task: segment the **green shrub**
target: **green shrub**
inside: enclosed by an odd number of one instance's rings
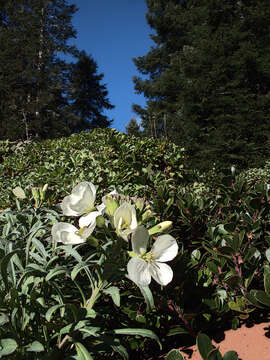
[[[174,186],[180,182],[183,176],[184,158],[184,151],[175,145],[165,141],[148,138],[140,139],[128,136],[111,129],[96,129],[90,132],[85,132],[56,140],[49,140],[37,143],[33,142],[28,145],[5,156],[0,164],[0,180],[2,185],[0,191],[0,208],[5,208],[13,204],[13,198],[12,189],[17,186],[21,186],[25,190],[29,192],[32,187],[38,187],[47,184],[52,195],[48,197],[48,205],[58,201],[71,191],[75,184],[81,181],[90,181],[106,191],[116,187],[119,192],[126,194],[131,193],[135,196],[142,196],[151,197],[161,183],[165,182]]]

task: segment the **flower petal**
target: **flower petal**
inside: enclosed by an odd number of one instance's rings
[[[64,215],[69,216],[79,216],[88,211],[93,206],[95,199],[96,195],[96,191],[95,187],[92,183],[88,182],[82,182],[75,186],[72,191],[71,195],[65,197],[61,205],[62,210]]]
[[[83,215],[79,220],[79,226],[80,228],[85,227],[91,226],[96,222],[96,218],[102,214],[98,211],[94,211],[86,215]]]
[[[102,216],[104,214],[106,207],[104,203],[100,203],[102,204],[96,206],[96,208],[101,214]]]
[[[156,241],[154,243],[152,249],[152,255],[154,260],[160,262],[164,262],[169,261],[176,257],[178,252],[178,246],[176,240],[170,235],[166,234],[158,237]]]
[[[51,231],[52,235],[53,241],[57,242],[61,242],[66,245],[74,245],[79,244],[84,242],[84,239],[79,236],[76,234],[77,230],[77,228],[71,224],[62,222],[57,222],[59,223],[54,224]]]
[[[164,263],[161,263],[155,262],[150,264],[149,271],[151,275],[154,279],[157,282],[161,285],[164,286],[171,282],[173,277],[173,272],[170,266]]]
[[[149,234],[147,229],[143,226],[140,226],[136,228],[136,229],[133,233],[131,239],[132,244],[132,248],[134,252],[140,255],[146,252],[147,247],[149,238]]]
[[[128,275],[131,280],[138,285],[145,286],[149,285],[151,281],[151,276],[149,270],[149,263],[137,257],[135,257],[130,259],[127,265]]]

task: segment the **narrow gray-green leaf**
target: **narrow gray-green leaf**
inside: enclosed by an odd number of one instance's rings
[[[18,347],[17,342],[13,339],[10,338],[0,339],[0,357],[12,354],[16,349]]]
[[[27,350],[29,352],[40,352],[44,351],[44,346],[39,342],[37,341],[32,342],[31,344],[27,345],[26,351]]]
[[[141,292],[144,297],[147,307],[147,311],[150,311],[155,308],[155,306],[153,296],[151,291],[149,287],[150,286],[139,286]]]
[[[59,309],[63,308],[65,306],[62,304],[59,304],[52,306],[46,313],[45,317],[48,322],[50,322],[51,319],[53,314]]]
[[[127,351],[125,347],[121,345],[111,345],[112,349],[120,355],[124,360],[128,360],[129,358],[128,352]]]
[[[153,339],[158,342],[161,350],[162,348],[162,346],[159,339],[156,334],[152,331],[147,329],[135,328],[125,328],[121,329],[115,329],[113,330],[114,334],[121,335],[138,335],[143,337],[147,337]]]
[[[62,246],[58,246],[57,249],[63,249],[67,255],[69,255],[73,257],[74,257],[75,260],[77,260],[77,262],[81,262],[82,258],[81,256],[72,246],[68,245],[60,245]]]
[[[76,342],[75,345],[78,357],[78,360],[93,360],[93,358],[85,347],[84,345],[79,342]]]
[[[67,274],[67,269],[64,267],[57,267],[55,268],[51,270],[50,270],[45,279],[47,281],[51,280],[55,277],[61,274]]]
[[[172,336],[182,334],[189,334],[188,330],[184,328],[180,327],[176,327],[171,329],[170,329],[168,333],[167,332],[167,336]]]
[[[16,250],[9,253],[5,256],[2,259],[0,263],[0,267],[2,278],[4,282],[6,288],[7,290],[9,286],[8,275],[8,266],[11,259],[15,254],[19,253],[19,250]]]
[[[266,294],[270,296],[270,273],[268,272],[267,271],[264,275],[264,286]]]
[[[270,248],[268,248],[265,253],[267,259],[270,264]]]
[[[102,291],[105,292],[103,293],[110,295],[115,305],[119,307],[120,305],[120,293],[119,288],[115,287],[116,286],[112,286]]]

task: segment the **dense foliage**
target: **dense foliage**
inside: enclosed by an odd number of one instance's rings
[[[148,0],[147,22],[155,33],[151,37],[155,44],[147,54],[134,60],[137,67],[144,77],[134,77],[135,90],[142,94],[148,99],[146,108],[133,107],[142,118],[145,133],[158,137],[166,136],[185,147],[190,154],[196,167],[207,168],[211,167],[213,162],[217,164],[236,164],[243,167],[261,165],[269,156],[269,143],[270,125],[269,116],[270,104],[269,100],[270,72],[269,66],[270,44],[267,34],[270,27],[268,2],[264,0],[254,1],[210,1]]]
[[[116,359],[156,359],[162,354],[183,360],[176,348],[196,339],[204,360],[213,349],[209,338],[199,333],[205,332],[211,335],[211,329],[227,326],[235,328],[243,321],[258,317],[270,308],[270,218],[269,187],[264,178],[252,178],[252,174],[223,173],[200,176],[195,172],[189,171],[183,150],[163,140],[129,137],[113,130],[96,129],[90,133],[82,133],[58,140],[16,145],[6,142],[1,144],[1,163],[2,183],[0,224],[1,230],[1,331],[2,351],[9,351],[9,359],[45,359],[49,356],[64,359],[76,359],[76,354],[84,359],[98,359],[111,356]],[[153,282],[150,286],[153,297],[140,291],[125,275],[126,256],[122,257],[122,250],[129,244],[118,239],[118,248],[111,245],[116,238],[110,225],[101,223],[87,242],[71,248],[64,245],[53,248],[51,244],[51,227],[57,221],[66,221],[57,205],[80,181],[90,181],[97,186],[97,203],[101,202],[102,196],[115,189],[122,195],[120,199],[136,204],[137,218],[154,234],[163,230],[156,226],[159,222],[169,220],[173,222],[171,230],[165,229],[178,241],[179,255],[170,263],[174,274],[172,282],[164,288]],[[107,283],[97,291],[100,268],[105,269]],[[95,299],[91,311],[86,305],[85,296]],[[225,359],[238,359],[232,351]],[[91,278],[96,285],[91,289],[87,284]],[[76,219],[69,220],[76,225]]]
[[[77,10],[76,6],[64,0],[43,1],[27,0],[6,0],[0,2],[0,43],[1,47],[0,62],[0,139],[28,139],[32,137],[45,138],[64,136],[76,131],[97,126],[107,127],[111,122],[102,113],[104,109],[108,109],[112,107],[107,98],[107,92],[105,86],[100,82],[103,75],[97,73],[97,65],[95,61],[84,53],[80,53],[75,47],[69,45],[69,40],[76,36],[76,32],[71,22],[72,17]],[[83,94],[79,89],[83,86],[81,76],[88,87],[92,87],[92,92]],[[75,58],[77,62],[70,64],[64,60],[66,54]],[[87,66],[83,68],[83,75],[79,71],[83,59],[87,59]]]
[[[2,160],[0,164],[0,181],[6,185],[0,188],[0,207],[5,208],[13,202],[12,187],[20,185],[26,190],[48,183],[51,190],[51,203],[58,201],[69,192],[77,182],[84,180],[92,182],[96,185],[110,191],[116,186],[119,192],[127,194],[131,193],[135,196],[145,196],[150,198],[161,180],[174,186],[182,179],[184,156],[184,150],[175,145],[161,140],[157,141],[151,138],[138,139],[134,137],[130,137],[111,129],[95,129],[90,132],[84,132],[56,140],[49,140],[41,142],[20,143],[16,145],[6,142],[2,142]]]

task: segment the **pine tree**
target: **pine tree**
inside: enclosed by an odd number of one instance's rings
[[[133,109],[143,120],[142,124],[145,132],[155,137],[168,136],[175,140],[176,128],[175,121],[176,119],[175,114],[179,106],[179,95],[181,94],[182,84],[181,73],[173,66],[179,52],[184,45],[182,35],[185,29],[185,23],[179,22],[179,18],[182,12],[182,5],[180,0],[147,0],[148,12],[146,16],[147,21],[150,26],[155,32],[151,37],[155,44],[145,56],[141,56],[133,60],[137,68],[147,78],[133,77],[136,93],[142,93],[148,99],[146,108],[144,109],[137,105],[133,105]]]
[[[197,164],[202,163],[202,157],[206,162],[207,167],[212,162],[229,164],[236,163],[240,166],[259,165],[258,162],[269,156],[270,124],[269,114],[270,108],[270,40],[268,36],[270,29],[270,13],[268,2],[264,0],[223,1],[219,0],[201,0],[199,6],[196,1],[186,1],[187,5],[183,15],[189,23],[185,36],[188,45],[181,57],[181,70],[183,74],[184,84],[182,94],[181,121],[186,145]]]
[[[138,137],[142,136],[141,135],[140,126],[135,118],[131,118],[131,119],[127,125],[126,127],[126,131],[128,135],[132,135]]]
[[[107,116],[103,114],[104,109],[109,110],[114,108],[114,106],[110,104],[108,97],[108,92],[105,85],[101,83],[104,76],[103,74],[98,74],[98,66],[91,56],[87,55],[83,50],[79,55],[76,63],[71,64],[71,70],[69,76],[69,100],[71,104],[70,107],[71,111],[76,117],[74,125],[70,124],[73,131],[79,131],[99,127],[108,127],[113,122]]]
[[[0,4],[0,44],[1,48],[0,59],[0,91],[1,97],[0,101],[1,123],[0,137],[5,138],[27,137],[36,135],[40,137],[50,137],[59,134],[63,135],[69,131],[63,117],[64,111],[67,107],[65,95],[67,64],[58,58],[59,53],[69,53],[74,55],[77,53],[75,48],[68,45],[67,41],[76,35],[71,23],[71,18],[77,8],[73,5],[68,5],[66,0],[55,0],[51,1],[43,0],[20,0],[16,1],[10,0],[2,0]]]

